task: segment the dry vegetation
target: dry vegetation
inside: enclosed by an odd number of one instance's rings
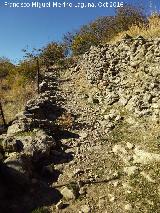
[[[60,128],[64,129],[68,129],[72,127],[73,125],[74,117],[69,113],[65,113],[62,115],[57,119],[57,123]]]
[[[6,89],[2,89],[2,100],[3,108],[5,115],[6,122],[8,122],[14,119],[15,114],[16,114],[23,110],[25,103],[26,105],[27,100],[31,99],[35,93],[36,88],[35,87],[35,83],[32,81],[29,82],[29,81],[24,84],[19,81],[23,80],[21,78],[21,76],[16,76],[14,80],[14,83],[13,81],[11,85],[10,83],[10,88]],[[6,83],[5,79],[2,83],[2,85],[5,85],[5,81]]]
[[[1,61],[0,68],[4,67],[3,73],[5,73],[5,75],[4,76],[0,76],[0,97],[5,117],[7,123],[14,119],[15,115],[21,111],[24,107],[25,103],[26,105],[27,100],[31,99],[35,93],[36,90],[35,85],[35,78],[32,76],[27,75],[31,72],[35,73],[34,72],[35,67],[34,69],[33,65],[29,71],[29,69],[26,65],[22,64],[19,66],[13,66],[9,67],[5,65],[4,64],[3,66]],[[5,61],[4,61],[4,63],[9,63]]]
[[[12,64],[10,60],[4,57],[0,57],[0,100],[2,104],[6,121],[7,123],[13,120],[16,114],[22,111],[27,101],[32,98],[35,94],[37,90],[36,85],[36,75],[39,64],[41,74],[42,74],[44,66],[48,67],[54,64],[63,63],[64,55],[64,50],[63,46],[55,42],[51,42],[45,46],[41,49],[34,49],[30,52],[24,49],[23,51],[25,54],[25,59],[19,62],[19,64],[17,65]],[[2,125],[2,120],[1,123]]]
[[[149,39],[156,38],[160,37],[160,15],[153,15],[148,18],[148,24],[133,25],[128,29],[130,30],[125,31],[120,33],[111,40],[111,43],[114,43],[121,40],[126,33],[131,36],[134,37],[136,37],[140,35],[144,37]]]

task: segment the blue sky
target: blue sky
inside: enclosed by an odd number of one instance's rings
[[[23,3],[26,2],[30,3],[36,1],[30,0],[1,0],[0,5],[0,25],[1,29],[0,36],[0,56],[4,56],[9,58],[14,61],[18,60],[22,58],[23,54],[21,50],[28,45],[30,49],[31,48],[39,48],[43,46],[50,41],[54,40],[59,41],[61,40],[64,33],[77,29],[78,27],[91,21],[100,16],[106,16],[114,14],[114,8],[87,8],[83,9],[75,8],[48,8],[44,9],[22,8],[9,8],[8,6],[4,6],[4,2],[12,3],[15,2]],[[103,2],[107,2],[103,0],[63,0],[56,0],[53,2],[70,2],[76,4],[79,2],[96,2],[94,3]],[[149,0],[121,0],[125,3],[130,3],[140,5],[140,1],[147,9],[149,6]],[[155,6],[159,11],[160,5],[160,0],[152,0],[153,4],[152,5],[153,9]],[[50,1],[44,0],[39,0],[39,2],[44,3]],[[114,1],[118,3],[118,0]]]

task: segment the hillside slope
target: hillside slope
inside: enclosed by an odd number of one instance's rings
[[[7,135],[1,135],[2,149],[6,151],[4,165],[10,165],[12,158],[17,162],[16,156],[22,157],[25,155],[29,161],[20,162],[24,170],[13,167],[33,182],[32,191],[36,190],[35,186],[44,186],[42,182],[48,183],[49,189],[56,189],[54,203],[50,199],[51,193],[42,201],[31,207],[32,211],[39,203],[39,207],[46,206],[34,211],[41,213],[45,211],[51,212],[80,213],[121,213],[128,212],[137,213],[141,212],[152,213],[158,213],[160,208],[160,171],[159,167],[160,163],[160,130],[159,121],[160,95],[159,91],[160,75],[160,39],[148,40],[141,38],[133,39],[127,36],[118,44],[93,47],[78,60],[76,66],[66,70],[59,70],[55,84],[54,68],[47,72],[41,86],[41,94],[26,105],[27,114],[23,112],[9,128]],[[17,147],[17,141],[21,141],[24,146]],[[11,154],[7,155],[9,147]]]

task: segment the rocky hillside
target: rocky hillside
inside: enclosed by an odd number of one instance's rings
[[[111,105],[118,102],[120,105],[125,106],[127,110],[132,111],[136,116],[140,117],[144,115],[150,115],[154,119],[158,121],[159,117],[160,99],[159,101],[160,93],[160,84],[159,86],[160,78],[160,39],[151,40],[147,40],[140,36],[134,40],[131,36],[126,35],[122,41],[113,45],[107,45],[96,47],[91,47],[90,51],[83,55],[82,67],[87,73],[87,78],[90,83],[97,85],[100,90],[102,90],[102,101],[107,105]]]
[[[159,117],[160,113],[160,94],[159,90],[160,76],[160,39],[146,40],[141,37],[134,39],[126,35],[122,41],[113,45],[104,45],[93,47],[78,60],[76,66],[66,70],[51,68],[45,72],[40,88],[41,94],[29,101],[23,112],[16,116],[14,121],[8,129],[7,133],[0,136],[1,148],[0,186],[2,190],[0,194],[0,205],[4,212],[34,212],[95,213],[121,213],[128,212],[137,213],[141,212],[150,213],[158,213],[160,208],[160,153],[159,149],[160,137]]]

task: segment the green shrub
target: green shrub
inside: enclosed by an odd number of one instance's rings
[[[55,42],[52,42],[50,43],[46,46],[43,48],[42,49],[42,54],[41,52],[40,57],[43,61],[44,63],[48,68],[50,65],[57,64],[55,65],[60,64],[61,64],[65,56],[64,51],[65,53],[65,50],[63,46],[64,45],[61,45]]]
[[[4,78],[9,74],[12,69],[14,69],[15,66],[11,63],[9,59],[2,57],[0,59],[0,79]]]
[[[90,33],[83,33],[85,34],[80,34],[76,36],[75,36],[74,40],[72,44],[72,49],[73,55],[77,55],[85,53],[92,45],[98,45],[99,43],[99,42],[95,35]]]
[[[32,79],[32,81],[35,77],[37,72],[37,67],[36,60],[32,59],[28,60],[25,60],[23,61],[16,67],[15,72],[16,72],[22,76],[26,79]]]

